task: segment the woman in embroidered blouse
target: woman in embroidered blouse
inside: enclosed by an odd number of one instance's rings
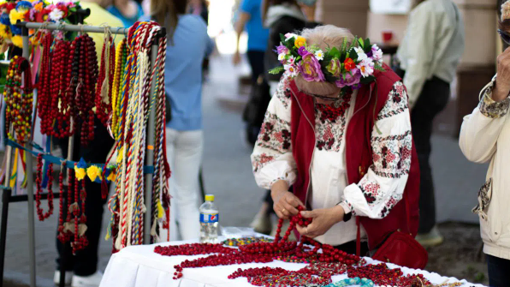
[[[278,217],[286,219],[298,213],[298,206],[304,206],[308,211],[301,212],[304,217],[313,218],[313,223],[307,227],[296,227],[301,234],[332,245],[351,253],[355,252],[357,233],[356,220],[349,220],[353,215],[373,219],[381,219],[387,216],[395,205],[401,200],[408,180],[411,165],[412,137],[407,95],[403,84],[395,74],[384,66],[386,71],[376,73],[379,96],[372,97],[373,86],[366,85],[349,93],[342,94],[340,85],[324,81],[307,81],[300,72],[293,80],[290,75],[293,71],[286,71],[270,104],[251,158],[256,182],[261,188],[270,189],[274,203],[273,207]],[[326,51],[330,47],[342,47],[343,40],[352,41],[354,36],[346,30],[332,26],[321,26],[314,29],[305,29],[302,34],[308,46],[314,46]],[[370,145],[372,151],[364,150],[369,156],[369,164],[360,166],[351,167],[353,161],[348,157],[353,148],[364,142],[360,139],[355,139],[358,128],[360,122],[372,121]],[[376,248],[383,241],[382,234],[367,237],[368,225],[361,223],[362,254]],[[413,183],[412,215],[412,233],[417,231],[417,185]],[[308,131],[307,139],[315,142],[310,156],[303,153],[303,135]],[[307,115],[305,105],[309,100],[312,112]],[[308,156],[309,160],[308,166],[300,167]],[[313,129],[303,130],[302,122]],[[304,188],[303,193],[295,190],[300,186]],[[386,100],[377,104],[377,98]],[[288,191],[293,185],[294,193]],[[350,127],[355,117],[357,122]],[[300,99],[297,94],[306,95]],[[311,178],[306,186],[307,177]]]

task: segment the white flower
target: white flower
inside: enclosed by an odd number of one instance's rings
[[[323,51],[319,49],[319,51],[318,49],[315,53],[315,57],[319,60],[323,60],[324,58],[324,53]]]
[[[56,22],[60,20],[64,16],[64,12],[57,8],[54,8],[49,14],[50,19]]]
[[[353,48],[358,56],[357,61],[362,61],[368,58],[368,57],[365,53],[362,48],[358,47],[355,47]]]
[[[278,56],[278,60],[281,61],[287,60],[286,59],[286,54],[284,53],[280,53]]]
[[[372,75],[374,71],[374,63],[372,59],[370,58],[366,58],[360,62],[357,66],[357,67],[361,72],[361,73],[364,78],[368,77]]]
[[[374,44],[371,49],[372,49],[372,55],[373,53],[372,59],[377,63],[381,65],[382,65],[383,61],[383,53],[381,49],[375,44]]]
[[[295,57],[291,55],[287,60],[287,63],[291,65],[294,65],[295,63]]]
[[[296,66],[294,65],[284,65],[284,69],[288,74],[289,76],[293,77],[297,76],[298,72],[298,70]]]
[[[296,38],[298,37],[298,35],[294,33],[289,33],[285,34],[286,41],[287,40],[293,37]]]

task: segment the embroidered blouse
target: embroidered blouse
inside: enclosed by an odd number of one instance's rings
[[[345,160],[345,132],[353,114],[357,92],[355,91],[349,99],[341,99],[328,107],[315,103],[315,131],[316,143],[311,166],[311,187],[306,205],[310,209],[331,208],[340,202],[346,213],[351,212],[355,215],[373,218],[383,218],[402,197],[409,173],[412,145],[411,128],[407,96],[402,82],[396,82],[384,107],[376,118],[376,127],[372,133],[373,164],[359,183],[348,185]],[[284,75],[270,103],[257,141],[251,158],[256,182],[261,188],[268,189],[278,180],[286,180],[290,187],[296,180],[296,166],[292,153],[290,128],[291,114],[291,93],[288,87],[290,81]],[[339,245],[356,239],[355,220],[337,223],[325,234],[317,238],[319,242],[335,245]],[[362,229],[362,239],[366,235]]]

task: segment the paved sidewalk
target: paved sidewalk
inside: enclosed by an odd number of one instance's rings
[[[205,141],[203,161],[203,170],[206,192],[215,194],[220,209],[222,226],[248,226],[257,212],[265,192],[257,187],[252,176],[250,158],[251,149],[240,139],[243,126],[241,115],[243,99],[234,100],[238,90],[235,71],[226,59],[213,58],[211,62],[211,75],[204,88],[203,102],[204,106],[204,129]],[[445,136],[434,136],[432,162],[436,184],[438,220],[454,220],[476,222],[476,217],[469,212],[476,203],[476,196],[478,188],[483,182],[486,166],[471,164],[461,154],[455,139]],[[10,205],[5,272],[5,277],[24,284],[28,283],[29,266],[27,250],[27,203],[15,203]],[[58,218],[54,215],[45,222],[36,222],[36,237],[38,286],[51,286],[55,264],[55,235]],[[111,248],[111,241],[101,241],[99,267],[104,270],[108,262]],[[103,223],[103,238],[110,215],[105,211]],[[54,206],[58,208],[58,200]]]

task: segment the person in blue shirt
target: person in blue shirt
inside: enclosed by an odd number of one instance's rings
[[[260,97],[260,95],[254,95],[253,93],[264,93],[263,97],[267,98],[271,97],[264,92],[268,89],[268,85],[264,78],[264,58],[269,36],[269,30],[263,27],[262,18],[262,0],[243,0],[240,7],[239,17],[235,25],[235,30],[237,34],[236,49],[233,59],[234,66],[241,62],[241,57],[239,51],[239,42],[241,34],[245,29],[248,35],[247,54],[248,59],[251,69],[252,89],[252,100],[255,97]],[[252,146],[255,142],[261,126],[244,117],[246,124],[246,139]],[[250,108],[250,101],[245,110]]]
[[[111,6],[109,6],[106,10],[116,17],[120,19],[123,23],[124,27],[131,27],[143,14],[143,10],[141,4],[142,0],[114,0]]]
[[[171,110],[171,119],[167,124],[166,139],[167,153],[172,171],[171,186],[172,203],[170,228],[171,232],[170,240],[183,240],[198,239],[200,231],[198,206],[199,186],[198,180],[203,148],[202,115],[202,60],[213,52],[214,45],[207,33],[207,26],[205,22],[200,16],[186,14],[187,0],[151,0],[151,16],[145,16],[140,20],[154,20],[166,27],[168,40],[165,71],[165,90],[170,100]],[[176,221],[179,223],[177,228]]]

